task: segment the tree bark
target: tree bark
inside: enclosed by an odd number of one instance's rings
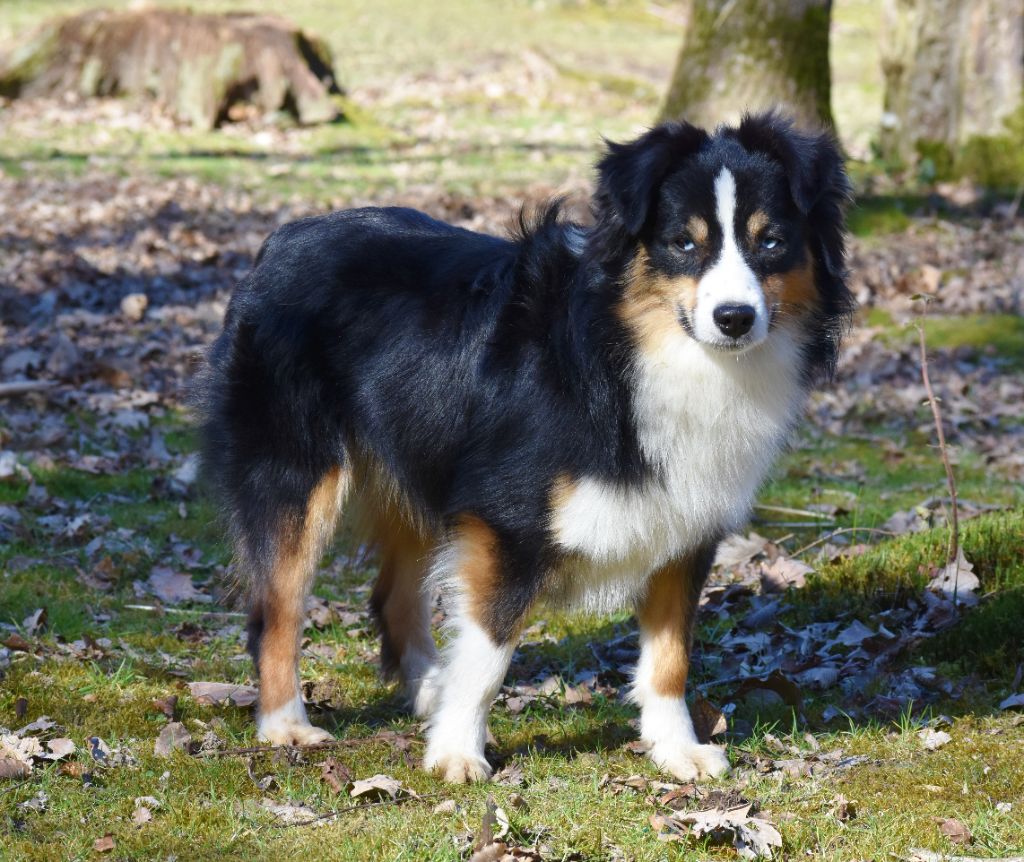
[[[683,41],[662,113],[662,119],[683,119],[708,128],[722,122],[735,122],[743,112],[780,107],[804,125],[831,126],[829,44],[831,0],[762,0],[756,3],[737,0],[691,0]]]
[[[301,123],[318,123],[337,119],[338,110],[330,96],[341,93],[331,68],[330,54],[325,44],[276,17],[248,14],[205,14],[188,11],[151,9],[125,12],[94,10],[45,24],[25,41],[0,60],[0,95],[11,97],[58,96],[70,93],[85,97],[127,95],[157,98],[182,120],[207,129],[225,120],[232,105],[241,101],[254,104],[264,111],[289,110]]]
[[[884,108],[880,141],[882,156],[895,164],[912,165],[923,154],[952,165],[960,149],[974,136],[1002,134],[1004,121],[1020,107],[1024,80],[1024,0],[884,0],[882,62],[885,85]]]

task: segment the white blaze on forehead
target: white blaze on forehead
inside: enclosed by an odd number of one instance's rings
[[[699,281],[694,321],[695,334],[699,340],[711,343],[729,344],[733,341],[721,333],[714,321],[713,314],[716,307],[727,304],[748,305],[754,308],[756,316],[749,338],[751,344],[759,342],[768,334],[768,311],[759,281],[743,256],[737,240],[735,218],[737,190],[734,175],[724,167],[715,179],[714,186],[717,219],[722,233],[721,255]]]

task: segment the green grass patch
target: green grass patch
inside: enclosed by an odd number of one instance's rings
[[[947,528],[935,528],[924,532],[908,534],[881,542],[859,556],[845,557],[821,565],[817,574],[810,576],[807,587],[794,595],[798,603],[814,613],[831,615],[861,609],[882,609],[921,591],[934,569],[945,565],[949,534]],[[1024,508],[1010,511],[984,514],[960,523],[960,539],[964,554],[981,581],[983,592],[1005,590],[1024,586]]]

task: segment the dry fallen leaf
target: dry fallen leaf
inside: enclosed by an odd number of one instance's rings
[[[264,798],[260,804],[262,808],[273,814],[278,821],[283,824],[296,824],[307,823],[318,819],[317,813],[309,807],[296,803],[279,803],[269,798]]]
[[[321,776],[323,781],[336,793],[341,793],[353,784],[353,780],[350,770],[342,763],[333,757],[326,758],[321,767]]]
[[[370,799],[387,797],[395,800],[400,795],[413,795],[408,789],[403,787],[399,781],[390,776],[378,774],[366,779],[353,781],[349,796],[356,797],[365,796]]]
[[[13,778],[21,778],[30,774],[31,770],[31,765],[26,763],[20,759],[9,755],[0,749],[0,779]]]
[[[170,695],[162,698],[154,698],[151,702],[151,708],[170,719],[174,718],[176,712],[178,701],[178,695]]]
[[[798,709],[802,708],[803,696],[801,688],[779,671],[775,670],[765,678],[749,678],[740,683],[731,699],[739,698],[751,691],[765,690],[773,692],[779,696],[783,702]]]
[[[951,842],[955,844],[965,844],[970,843],[973,839],[970,830],[960,821],[954,818],[937,818],[940,833],[946,837]]]
[[[258,689],[252,686],[217,682],[197,681],[188,684],[191,695],[201,705],[231,705],[239,707],[247,707],[255,704],[258,699]]]
[[[695,732],[699,740],[706,743],[715,737],[724,733],[728,730],[728,724],[724,714],[719,708],[703,697],[698,695],[691,710],[691,715]]]
[[[525,777],[522,764],[518,762],[510,762],[493,775],[492,782],[494,783],[506,786],[522,786],[525,782]]]
[[[949,733],[941,730],[936,730],[928,728],[918,732],[917,736],[921,740],[924,747],[928,750],[933,751],[951,742],[952,738]]]
[[[956,560],[939,570],[931,580],[929,588],[960,604],[970,606],[978,603],[979,599],[975,591],[980,588],[980,581],[973,571],[973,564],[966,560],[960,547]]]
[[[706,839],[713,844],[732,844],[741,857],[747,859],[771,858],[777,849],[782,847],[782,837],[775,827],[765,819],[750,816],[751,802],[726,809],[720,808],[687,812],[676,812],[670,816],[656,815],[651,824],[660,830],[658,839],[670,841],[685,841],[690,836],[700,839]]]
[[[832,801],[830,813],[837,821],[844,822],[856,818],[856,803],[846,798],[843,794],[838,794]]]
[[[32,770],[32,758],[41,756],[43,752],[42,747],[38,739],[34,737],[20,737],[14,734],[0,734],[0,777],[22,777],[28,775]]]
[[[148,589],[161,601],[167,604],[176,604],[189,601],[196,602],[208,602],[212,601],[210,596],[196,589],[189,574],[185,573],[178,573],[166,567],[154,567],[147,582]]]
[[[729,536],[719,544],[713,564],[727,570],[745,564],[763,552],[768,543],[767,539],[752,531],[748,536],[734,535]]]
[[[658,797],[657,801],[659,805],[675,810],[680,810],[685,807],[689,802],[697,797],[697,789],[695,784],[690,783],[673,788],[668,790]]]
[[[802,588],[806,582],[806,575],[815,572],[813,568],[798,560],[780,556],[772,563],[763,569],[761,579],[762,591],[766,593],[782,592],[791,588]]]
[[[43,607],[38,609],[27,617],[22,624],[26,634],[30,637],[38,633],[46,626],[47,618],[47,609]]]
[[[103,837],[96,839],[93,843],[93,850],[100,853],[106,853],[116,848],[116,842],[112,833],[106,833]]]
[[[50,751],[41,756],[45,759],[56,761],[71,755],[78,749],[75,744],[70,738],[56,738],[47,742],[47,747]]]
[[[1002,710],[1017,708],[1024,708],[1024,693],[1019,693],[1009,696],[1000,702],[999,707]]]
[[[169,757],[174,750],[182,750],[189,754],[192,744],[192,736],[181,722],[171,722],[162,729],[154,745],[154,753],[160,757]]]

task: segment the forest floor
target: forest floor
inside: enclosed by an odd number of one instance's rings
[[[305,1],[294,14],[304,23],[325,22],[350,89],[353,123],[302,130],[254,119],[207,135],[180,129],[154,109],[119,102],[0,104],[0,382],[25,381],[30,393],[0,401],[0,859],[287,858],[450,860],[468,858],[491,831],[517,860],[736,859],[740,842],[769,847],[778,831],[783,859],[914,859],[915,849],[991,859],[1024,853],[1024,651],[1024,220],[1010,201],[964,185],[899,192],[860,164],[850,271],[861,308],[834,383],[812,398],[807,421],[762,494],[749,533],[729,540],[702,601],[693,692],[703,731],[728,747],[732,776],[688,786],[666,780],[632,745],[637,711],[622,697],[638,644],[630,615],[582,619],[539,612],[526,633],[492,715],[494,784],[450,788],[418,769],[423,732],[377,673],[376,641],[365,608],[376,559],[344,531],[320,572],[304,641],[303,676],[314,719],[345,741],[333,751],[239,752],[252,745],[252,669],[243,647],[243,619],[226,594],[231,559],[214,511],[195,482],[194,440],[185,399],[189,377],[218,328],[227,297],[270,229],[296,217],[361,203],[404,203],[473,229],[504,231],[520,205],[563,193],[582,215],[600,135],[628,137],[653,117],[679,35],[668,4],[508,4],[492,17],[471,0],[429,4],[389,0],[390,16],[366,4]],[[921,377],[915,322],[923,327],[959,486],[964,560],[954,601],[944,577],[949,501]],[[864,38],[857,3],[846,3],[839,78]],[[2,27],[25,27],[42,13],[80,7],[81,3],[13,3]],[[857,79],[843,106],[870,101],[872,82]]]

